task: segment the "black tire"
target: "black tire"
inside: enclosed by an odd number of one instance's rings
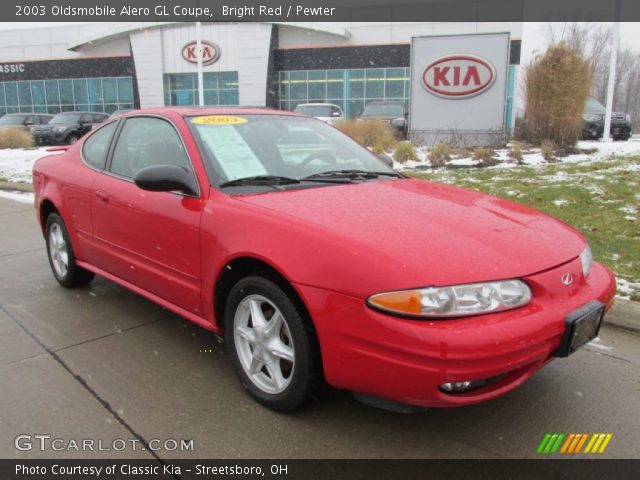
[[[245,390],[260,403],[276,411],[283,412],[290,412],[300,407],[314,395],[322,384],[322,375],[320,355],[315,332],[306,313],[286,291],[270,279],[260,276],[250,276],[239,281],[231,290],[226,302],[224,317],[225,340],[235,372]],[[252,343],[240,335],[236,335],[236,317],[241,317],[242,306],[256,298],[266,299],[268,303],[261,304],[266,308],[264,318],[268,317],[271,306],[277,308],[282,316],[282,323],[287,327],[280,327],[277,340],[290,341],[294,359],[290,368],[290,376],[284,380],[288,382],[283,391],[271,393],[257,383],[256,376],[263,377],[265,381],[273,377],[267,363],[273,368],[273,363],[267,362],[251,377],[243,366],[240,351],[251,352],[252,360],[260,350],[255,345],[248,351],[246,345]],[[278,370],[284,371],[288,365],[286,360],[272,356],[276,361]],[[273,309],[269,323],[275,318]],[[269,351],[268,347],[261,351]]]
[[[67,143],[68,145],[72,145],[76,143],[79,139],[80,138],[78,135],[74,134],[70,134],[67,138]]]
[[[63,286],[67,288],[72,288],[85,285],[92,281],[95,276],[95,274],[77,265],[75,256],[71,242],[65,225],[59,214],[55,213],[51,213],[47,218],[45,226],[45,235],[47,250],[47,254],[52,272],[57,281]],[[65,272],[56,266],[56,252],[60,255],[59,250],[66,252],[67,264]],[[61,235],[64,242],[64,245],[58,249],[54,244],[54,237]]]

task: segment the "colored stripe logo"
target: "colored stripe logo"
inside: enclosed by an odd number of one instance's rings
[[[577,454],[581,453],[586,454],[603,454],[614,435],[610,433],[572,433],[568,434],[562,433],[546,433],[535,452],[538,454]]]

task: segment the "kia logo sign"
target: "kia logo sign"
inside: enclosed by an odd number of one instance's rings
[[[425,89],[436,96],[454,99],[462,99],[482,94],[491,88],[496,78],[496,70],[490,62],[480,57],[467,54],[455,54],[439,58],[426,67],[422,75],[422,82]]]
[[[201,41],[202,51],[202,62],[203,66],[211,65],[217,61],[220,57],[220,49],[216,44],[206,41]],[[182,50],[182,57],[187,61],[196,65],[198,60],[197,53],[197,41],[192,41],[184,46]]]

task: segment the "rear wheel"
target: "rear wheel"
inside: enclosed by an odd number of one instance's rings
[[[66,227],[61,217],[56,213],[52,213],[47,218],[45,230],[47,251],[50,265],[55,278],[63,286],[68,288],[86,285],[94,278],[95,274],[76,265],[76,260]]]
[[[79,139],[79,138],[76,134],[72,134],[68,136],[67,141],[68,144],[71,145],[75,144]]]
[[[235,371],[243,386],[256,400],[274,410],[286,412],[299,408],[316,390],[321,379],[318,350],[312,327],[306,322],[304,314],[290,297],[280,286],[268,279],[260,276],[251,276],[241,280],[232,289],[227,300],[225,311],[225,338]]]

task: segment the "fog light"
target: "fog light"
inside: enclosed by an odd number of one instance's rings
[[[445,383],[440,385],[440,389],[447,392],[462,392],[468,390],[472,385],[473,381],[463,381],[461,382]]]

